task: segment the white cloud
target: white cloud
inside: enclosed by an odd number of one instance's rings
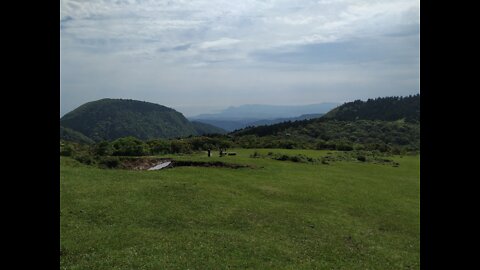
[[[296,43],[300,40],[308,43],[315,42],[329,42],[361,36],[376,34],[380,31],[388,32],[392,25],[404,23],[418,23],[410,11],[418,9],[419,1],[270,1],[221,1],[217,0],[203,1],[94,1],[62,0],[61,5],[61,18],[73,18],[65,23],[63,33],[81,39],[118,38],[136,42],[136,46],[144,48],[151,46],[142,41],[148,39],[163,45],[174,46],[186,43],[203,43],[206,47],[211,41],[227,36],[232,40],[249,40],[240,49],[250,51],[262,48],[281,46],[285,44]]]
[[[402,35],[417,34],[412,26],[419,25],[419,0],[263,0],[224,1],[220,0],[134,0],[126,1],[104,0],[60,0],[61,45],[62,74],[71,74],[62,78],[62,92],[80,91],[79,78],[74,78],[77,73],[85,77],[81,87],[96,84],[102,85],[112,93],[117,89],[126,89],[115,93],[124,95],[128,92],[125,85],[135,85],[130,80],[142,80],[142,85],[136,85],[133,91],[142,92],[138,88],[158,89],[167,87],[184,90],[201,88],[208,92],[213,86],[238,92],[254,80],[248,79],[259,73],[259,89],[279,89],[283,87],[277,82],[287,78],[291,89],[304,84],[306,78],[302,74],[306,69],[321,70],[331,78],[342,78],[339,84],[346,85],[355,78],[345,70],[358,70],[362,63],[333,71],[327,71],[322,63],[309,62],[307,57],[297,57],[295,63],[271,63],[254,56],[260,52],[285,53],[299,53],[302,47],[310,44],[352,42],[364,39],[383,39],[387,36],[397,36],[399,49],[411,50],[401,55],[415,58],[416,48],[408,45]],[[392,66],[390,70],[398,70],[398,74],[409,68],[418,73],[418,66]],[[316,80],[309,83],[320,87],[325,86],[328,81]],[[368,77],[371,83],[378,82],[373,71]],[[283,73],[283,69],[302,71],[296,74]],[[224,78],[218,79],[219,70],[225,71]],[[228,83],[240,84],[234,90]],[[202,71],[202,76],[188,77]],[[373,55],[376,49],[371,47]],[[381,44],[392,44],[386,41]],[[159,73],[170,75],[165,77]],[[396,74],[391,73],[389,79]]]
[[[211,41],[207,41],[200,44],[197,46],[201,49],[207,50],[212,49],[218,49],[227,48],[231,46],[240,42],[240,40],[228,38],[222,38],[217,40]]]

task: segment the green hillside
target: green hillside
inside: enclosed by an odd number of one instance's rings
[[[261,126],[239,130],[232,133],[237,146],[250,148],[257,147],[309,148],[347,150],[358,144],[368,149],[387,150],[394,148],[415,151],[420,149],[419,95],[406,97],[392,97],[372,99],[365,102],[361,101],[350,102],[336,108],[320,118]]]
[[[346,103],[332,110],[325,115],[324,118],[346,121],[363,120],[375,120],[392,121],[404,119],[408,122],[416,122],[420,121],[420,94],[404,97],[387,97],[372,99],[365,101],[358,100]]]
[[[95,142],[94,141],[83,134],[79,132],[66,127],[60,126],[60,139],[62,140],[80,143],[88,144],[92,144]]]
[[[157,138],[166,138],[183,137],[197,134],[193,125],[180,113],[170,108],[156,104],[142,101],[118,99],[103,99],[87,103],[68,113],[60,119],[60,124],[65,127],[79,132],[95,141],[110,140],[128,136],[133,136],[143,140]]]
[[[408,150],[419,150],[420,144],[420,125],[399,121],[362,120],[352,121],[342,121],[319,119],[315,120],[301,121],[270,126],[265,126],[239,131],[234,134],[234,140],[239,147],[253,148],[258,147],[273,147],[314,149],[328,149],[347,150],[355,145],[361,145],[371,150],[376,150],[389,149],[392,147],[397,147],[404,148]],[[345,145],[344,149],[339,149],[338,145]]]

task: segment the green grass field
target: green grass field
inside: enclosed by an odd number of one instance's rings
[[[231,169],[227,168],[178,167],[156,171],[134,171],[114,169],[101,169],[84,165],[70,158],[61,157],[60,187],[61,197],[61,269],[325,269],[419,269],[420,257],[420,167],[419,156],[391,157],[400,164],[397,168],[390,165],[345,161],[333,162],[328,165],[317,163],[298,163],[261,158],[251,158],[254,149],[235,149],[237,156],[207,158],[204,154],[174,157],[185,160],[218,160],[241,164],[253,164],[256,168]],[[329,151],[262,149],[260,153],[277,152],[292,154],[302,154],[312,157],[322,157]]]

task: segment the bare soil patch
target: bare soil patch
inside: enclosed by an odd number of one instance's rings
[[[219,161],[206,162],[200,161],[191,161],[179,160],[156,158],[121,158],[119,167],[124,169],[135,170],[147,170],[158,165],[166,162],[170,162],[170,165],[162,169],[174,167],[188,166],[203,167],[219,167],[236,169],[243,168],[254,168],[254,166],[248,165],[236,164],[230,163],[226,163]]]

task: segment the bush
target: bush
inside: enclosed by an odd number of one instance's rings
[[[60,151],[60,155],[63,156],[71,156],[73,154],[73,150],[74,151],[72,146],[68,145],[63,145],[65,146],[61,146]]]
[[[366,162],[366,157],[362,155],[358,156],[357,155],[357,160],[358,160],[362,162]]]
[[[397,155],[401,155],[403,151],[402,150],[401,148],[397,146],[393,146],[391,149],[392,154]]]
[[[278,156],[274,158],[277,160],[279,160],[284,161],[289,160],[289,156],[287,155],[281,154],[283,155],[278,155]]]
[[[109,168],[115,168],[119,166],[120,165],[120,161],[118,157],[102,157],[98,162],[99,165]]]
[[[261,157],[259,153],[256,151],[251,155],[249,156],[253,158],[257,158]]]
[[[191,145],[188,143],[184,141],[180,140],[173,140],[175,141],[171,141],[171,146],[170,144],[171,150],[170,148],[171,153],[190,153],[192,152]]]
[[[335,149],[339,151],[351,151],[353,150],[353,146],[352,145],[349,141],[345,140],[339,140],[341,141],[337,141],[335,145]]]
[[[337,145],[336,146],[336,150],[341,151],[352,151],[353,149],[354,148],[350,145],[344,144],[339,144]]]
[[[113,151],[112,152],[112,147],[107,141],[103,141],[101,142],[96,144],[93,148],[93,153],[96,155],[100,156],[104,156],[111,155]]]
[[[316,160],[314,159],[301,154],[292,156],[287,155],[283,154],[278,154],[274,156],[273,159],[283,161],[301,162],[304,163],[309,162],[313,162]]]
[[[303,161],[302,157],[297,156],[293,156],[289,158],[291,161],[296,162],[301,162]]]
[[[112,143],[113,149],[113,153],[111,153],[115,156],[140,156],[148,154],[149,152],[148,146],[142,141],[136,138],[132,137],[123,137],[125,138],[120,138],[116,140]]]
[[[328,142],[321,140],[315,144],[315,149],[320,150],[334,150],[336,149],[336,145],[333,143]]]
[[[171,147],[170,142],[166,140],[151,140],[147,142],[147,144],[148,146],[151,154],[154,155],[161,154],[165,154],[170,153]]]
[[[95,159],[90,155],[82,153],[82,154],[75,155],[73,158],[81,163],[88,165],[96,164],[95,163]]]

